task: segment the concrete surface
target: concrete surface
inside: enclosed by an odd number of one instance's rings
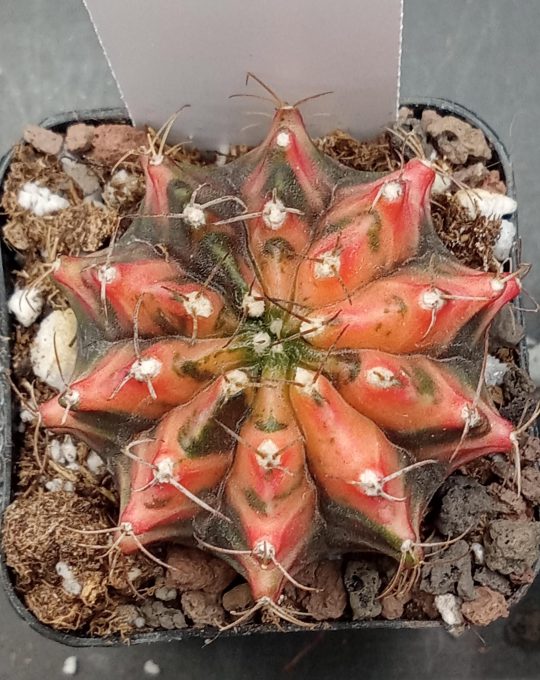
[[[197,642],[115,649],[71,650],[39,637],[18,620],[0,593],[0,680],[29,680],[62,677],[61,668],[66,656],[76,653],[79,663],[78,678],[144,678],[143,663],[152,658],[161,666],[161,678],[196,679],[306,678],[420,679],[436,677],[442,680],[456,678],[523,679],[540,677],[540,584],[536,585],[521,605],[514,610],[509,619],[454,640],[441,630],[409,631],[362,631],[347,633],[276,635],[235,640],[219,639],[207,647]],[[536,116],[540,100],[540,40],[540,2],[536,0],[455,0],[443,3],[430,0],[405,0],[402,99],[412,99],[416,96],[443,96],[469,107],[496,129],[514,158],[525,260],[538,264],[540,249],[538,234],[540,156],[538,152]],[[0,4],[0,152],[16,139],[24,122],[35,122],[57,111],[120,104],[120,97],[80,0],[2,0]],[[540,265],[526,285],[540,299]],[[528,333],[540,341],[540,319],[530,314]],[[362,22],[359,16],[358,36],[361,40]],[[296,656],[304,655],[288,667]]]

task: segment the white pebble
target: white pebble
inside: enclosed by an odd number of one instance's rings
[[[60,440],[54,438],[50,443],[48,450],[49,455],[54,462],[61,464],[65,463],[65,459],[63,457],[63,453],[62,453]]]
[[[77,461],[77,449],[72,439],[69,435],[66,435],[63,440],[61,444],[61,448],[64,458],[67,463],[73,463]]]
[[[34,413],[29,410],[25,408],[22,408],[19,415],[22,423],[30,423],[34,421],[36,416],[35,413]]]
[[[484,189],[460,189],[456,194],[456,199],[467,211],[472,219],[481,216],[493,219],[498,219],[505,215],[513,214],[517,208],[517,202],[512,198],[503,194],[491,192]]]
[[[96,476],[101,474],[104,467],[104,463],[101,457],[94,451],[90,451],[87,457],[86,461],[86,465],[90,472]]]
[[[517,231],[516,226],[512,221],[506,220],[502,220],[501,223],[499,235],[493,247],[493,254],[496,259],[502,262],[506,260],[510,255]]]
[[[463,616],[460,609],[460,600],[455,596],[451,594],[435,595],[435,605],[441,616],[441,617],[445,624],[452,628],[461,626],[464,622]]]
[[[432,187],[431,192],[434,195],[439,195],[444,194],[451,188],[452,182],[450,176],[443,174],[437,171],[435,177]]]
[[[158,664],[152,660],[147,660],[144,664],[144,674],[152,676],[157,676],[162,672]]]
[[[48,448],[48,453],[52,460],[61,465],[67,465],[75,463],[77,460],[77,449],[72,439],[68,434],[62,440],[58,439],[52,439]]]
[[[80,594],[82,590],[82,587],[75,577],[70,566],[65,561],[59,561],[55,567],[56,572],[62,579],[62,588],[69,594],[76,596]]]
[[[529,356],[529,372],[532,379],[538,387],[540,385],[540,343],[537,343],[537,341],[527,337],[528,350]]]
[[[435,172],[435,177],[431,189],[432,195],[436,195],[445,194],[452,187],[452,180],[450,174],[451,170],[449,166],[439,161],[435,163],[438,157],[437,153],[434,149],[429,160],[423,160],[422,163]]]
[[[69,201],[62,197],[53,193],[47,188],[33,182],[26,182],[19,191],[17,199],[18,203],[23,209],[28,210],[37,216],[41,217],[61,210],[70,206]]]
[[[472,551],[475,563],[479,565],[483,565],[485,561],[484,554],[484,547],[479,543],[476,542],[471,544],[471,551]]]
[[[63,488],[63,481],[62,479],[57,477],[45,483],[45,489],[52,492],[58,492],[62,490]]]
[[[127,575],[128,581],[132,582],[134,581],[142,575],[142,570],[138,567],[134,567],[129,570]]]
[[[62,674],[72,676],[76,674],[78,669],[78,660],[76,656],[68,656],[64,661],[62,669]]]
[[[66,389],[62,376],[69,380],[74,370],[77,351],[75,339],[77,328],[76,318],[71,309],[65,310],[55,310],[42,320],[30,350],[30,357],[34,374],[50,386],[60,391]],[[60,362],[61,371],[59,370],[58,361]]]
[[[14,314],[18,322],[25,327],[31,326],[36,320],[42,311],[43,305],[43,298],[40,291],[35,288],[30,287],[28,288],[16,288],[9,299],[8,304],[9,311]]]
[[[44,483],[44,487],[47,491],[54,492],[65,491],[70,493],[74,491],[74,485],[72,481],[68,480],[64,481],[61,477],[57,477]]]
[[[485,383],[490,386],[501,385],[508,370],[508,365],[500,360],[496,357],[491,355],[488,355],[486,363],[485,374]]]
[[[133,199],[139,187],[139,178],[123,169],[119,169],[106,184],[103,190],[103,198],[106,204],[112,207],[117,207],[125,201],[129,201]]]
[[[177,590],[174,588],[170,588],[166,586],[161,587],[156,589],[155,593],[155,597],[160,600],[167,602],[176,599],[177,595]]]

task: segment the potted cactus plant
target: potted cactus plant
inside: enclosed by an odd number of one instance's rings
[[[102,247],[93,252],[49,240],[33,287],[55,283],[49,306],[76,319],[76,337],[52,323],[44,333],[54,351],[56,394],[43,387],[35,398],[20,357],[14,357],[15,388],[29,424],[19,440],[29,451],[18,468],[20,496],[5,487],[4,549],[11,572],[3,566],[4,583],[21,614],[36,627],[71,644],[95,644],[101,634],[119,633],[135,642],[150,639],[151,628],[168,628],[168,639],[220,630],[238,632],[331,625],[434,625],[442,619],[456,631],[467,621],[478,624],[488,603],[499,615],[524,591],[537,565],[538,536],[530,487],[522,497],[520,461],[526,448],[527,481],[533,479],[535,440],[527,434],[537,413],[527,401],[525,347],[498,340],[492,325],[497,313],[520,294],[523,269],[505,252],[497,265],[493,247],[503,248],[500,217],[515,210],[510,166],[496,137],[467,112],[440,102],[412,105],[387,140],[387,173],[373,163],[338,163],[339,136],[313,144],[297,107],[278,101],[272,124],[262,144],[225,163],[212,163],[166,145],[167,126],[142,138],[141,171],[125,166],[145,187],[140,209],[124,207],[100,234]],[[478,157],[471,148],[462,163],[449,159],[452,137],[426,131],[448,113],[470,133],[480,135],[510,196],[485,190],[494,177],[484,168],[481,188],[465,177]],[[89,145],[77,155],[111,188],[127,157],[98,165]],[[503,552],[503,533],[519,530],[529,537],[527,555]],[[49,544],[30,555],[27,545],[49,526]],[[88,474],[87,459],[98,454],[105,463],[101,475]],[[445,563],[457,568],[458,578],[441,586]],[[497,369],[519,383],[516,393],[493,374]],[[67,375],[64,360],[76,346],[76,360]],[[74,636],[50,631],[35,616],[61,631],[74,630]],[[462,235],[485,251],[464,248]],[[463,503],[451,522],[449,504]],[[500,510],[511,494],[517,506]],[[3,458],[12,466],[7,439]],[[60,486],[51,484],[51,475],[60,473]],[[21,174],[10,189],[21,190]],[[9,268],[25,267],[22,257]]]

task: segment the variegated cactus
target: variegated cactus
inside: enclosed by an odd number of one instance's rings
[[[126,232],[107,249],[85,258],[62,257],[53,275],[77,313],[79,357],[75,376],[64,392],[41,407],[42,422],[51,430],[75,435],[106,456],[116,467],[121,503],[117,541],[124,552],[136,551],[161,540],[195,543],[229,561],[248,580],[256,603],[274,603],[302,565],[328,554],[373,550],[394,557],[405,571],[422,561],[421,523],[430,497],[447,475],[464,463],[492,452],[510,452],[517,442],[513,426],[495,411],[482,383],[481,368],[486,329],[498,310],[520,292],[517,276],[468,270],[447,252],[435,235],[430,219],[429,198],[434,172],[424,161],[412,160],[400,170],[382,178],[347,169],[319,152],[309,138],[297,108],[278,106],[268,137],[258,148],[221,168],[177,165],[160,154],[142,156],[147,191],[141,210]]]

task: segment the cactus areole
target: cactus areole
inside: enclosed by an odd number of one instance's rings
[[[107,457],[116,470],[121,502],[117,540],[127,554],[166,540],[194,544],[227,560],[249,582],[256,604],[277,603],[287,580],[300,587],[294,576],[302,566],[323,556],[370,550],[395,558],[402,579],[415,572],[423,559],[421,525],[431,495],[455,468],[492,452],[511,452],[516,445],[514,427],[497,413],[484,388],[482,369],[486,331],[493,316],[521,290],[516,275],[469,270],[447,252],[433,231],[428,200],[435,172],[424,162],[414,159],[392,174],[379,177],[346,168],[315,149],[296,107],[279,106],[266,140],[248,154],[220,168],[178,164],[159,154],[142,155],[147,188],[142,207],[124,234],[104,250],[85,257],[62,257],[52,275],[69,299],[79,321],[77,371],[66,390],[40,407],[42,420],[52,431],[73,434]]]

